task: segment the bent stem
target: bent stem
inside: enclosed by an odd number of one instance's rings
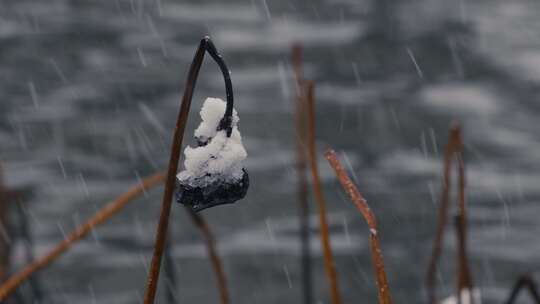
[[[350,197],[355,206],[356,206],[366,221],[370,229],[370,245],[372,258],[378,290],[378,300],[379,304],[391,304],[392,302],[386,274],[384,267],[384,263],[379,241],[376,219],[363,196],[352,182],[339,160],[335,151],[331,149],[324,154],[331,166],[335,171],[337,177],[345,191]]]
[[[295,45],[292,50],[292,55],[291,62],[292,62],[296,85],[295,90],[295,101],[296,155],[297,186],[298,204],[298,213],[300,228],[301,258],[302,295],[304,304],[312,304],[312,275],[310,243],[309,209],[308,198],[308,185],[306,172],[307,166],[305,141],[307,137],[306,122],[306,92],[303,79],[302,70],[302,49],[300,45]]]
[[[441,198],[441,204],[439,208],[438,223],[432,251],[426,275],[426,287],[428,295],[428,300],[430,304],[436,304],[436,284],[437,262],[442,252],[442,245],[447,221],[449,205],[449,194],[451,183],[451,167],[453,159],[457,160],[458,178],[458,213],[455,224],[457,229],[458,247],[458,256],[457,295],[458,301],[461,301],[461,291],[465,289],[470,290],[470,301],[473,302],[472,290],[473,284],[468,262],[466,242],[467,238],[467,222],[465,192],[465,173],[464,164],[462,156],[463,150],[463,143],[461,129],[458,123],[454,122],[451,126],[448,143],[445,150],[444,159],[443,178]]]
[[[315,136],[315,116],[314,93],[314,85],[312,81],[306,82],[307,94],[307,103],[308,113],[307,117],[308,123],[308,153],[314,190],[319,212],[320,238],[324,256],[324,262],[326,275],[330,286],[331,298],[331,304],[341,304],[341,296],[339,290],[337,273],[331,247],[328,224],[326,216],[326,206],[319,176],[317,162]]]
[[[162,183],[165,179],[165,173],[159,172],[143,179],[140,183],[134,186],[101,209],[91,218],[77,228],[46,255],[36,260],[17,273],[11,276],[5,283],[0,286],[0,300],[4,300],[25,281],[38,271],[46,267],[53,262],[69,249],[77,241],[85,237],[88,233],[124,208],[128,203],[151,188]]]
[[[530,274],[525,274],[520,277],[514,286],[507,301],[506,300],[505,304],[513,304],[516,300],[520,291],[524,288],[528,290],[531,296],[536,304],[540,304],[540,294],[539,294],[536,282]]]
[[[209,37],[205,37],[201,41],[195,55],[189,70],[179,112],[177,118],[171,150],[169,163],[167,171],[167,176],[158,225],[156,235],[153,255],[148,276],[144,299],[144,304],[150,304],[154,303],[156,293],[157,289],[162,258],[165,247],[170,213],[174,191],[176,177],[185,128],[187,121],[192,100],[194,90],[200,69],[204,58],[205,52],[208,52],[221,69],[224,78],[227,98],[227,104],[225,114],[219,125],[218,130],[227,130],[227,136],[231,136],[232,128],[233,98],[232,86],[228,69],[221,56],[216,49]]]

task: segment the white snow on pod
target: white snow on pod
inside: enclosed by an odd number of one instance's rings
[[[247,153],[242,143],[242,138],[237,126],[239,119],[237,112],[233,109],[232,130],[231,136],[227,137],[226,130],[217,131],[218,126],[225,113],[226,107],[226,102],[218,98],[207,98],[204,103],[200,113],[202,121],[194,133],[195,136],[199,142],[206,143],[206,145],[193,148],[189,146],[184,150],[185,156],[185,170],[176,175],[179,181],[194,187],[202,187],[217,181],[230,182],[235,182],[240,180],[243,175],[243,167],[242,162],[247,157]]]

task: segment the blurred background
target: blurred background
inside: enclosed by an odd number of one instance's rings
[[[396,303],[425,303],[424,276],[435,230],[443,152],[450,123],[455,118],[463,123],[469,204],[469,249],[474,283],[483,290],[485,303],[501,303],[519,274],[540,269],[540,205],[540,145],[538,117],[540,109],[540,2],[531,0],[307,0],[295,1],[267,0],[191,1],[170,0],[0,0],[0,155],[6,187],[24,190],[24,203],[9,205],[10,226],[4,225],[1,236],[11,247],[11,272],[26,264],[26,246],[31,238],[33,255],[40,257],[85,219],[147,174],[166,168],[172,132],[189,64],[201,37],[210,35],[231,69],[242,136],[249,155],[246,165],[252,179],[248,197],[234,205],[218,207],[203,212],[215,234],[228,277],[233,304],[301,303],[301,294],[295,169],[294,84],[289,57],[292,42],[304,44],[306,77],[316,81],[317,144],[321,152],[329,146],[337,150],[379,219],[381,240],[391,289]],[[43,303],[141,303],[162,194],[161,187],[144,195],[37,276]],[[319,163],[328,207],[332,242],[344,302],[377,303],[366,224],[349,201],[320,152]],[[174,289],[177,303],[218,303],[218,293],[200,234],[176,203],[171,214],[171,253],[177,278]],[[200,75],[186,137],[189,145],[203,99],[208,96],[224,97],[223,81],[216,65],[207,58]],[[318,226],[314,201],[310,200],[313,232],[315,303],[328,303],[328,293],[317,234]],[[455,283],[455,236],[448,232],[439,278],[441,296],[453,293]],[[19,295],[32,304],[33,290],[25,283]],[[159,295],[165,304],[163,279]],[[20,226],[25,218],[28,233]]]

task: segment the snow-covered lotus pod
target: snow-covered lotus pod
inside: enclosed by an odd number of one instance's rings
[[[199,211],[217,205],[233,203],[241,199],[246,195],[249,184],[249,176],[242,163],[247,156],[247,153],[243,146],[241,136],[237,126],[239,119],[235,109],[228,118],[226,112],[227,103],[217,98],[207,98],[200,113],[202,122],[195,131],[195,137],[198,143],[197,147],[186,147],[185,154],[184,170],[177,175],[177,202],[190,207],[195,211]]]

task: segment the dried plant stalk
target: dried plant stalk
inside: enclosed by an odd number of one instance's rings
[[[376,219],[366,201],[351,180],[338,159],[335,151],[330,149],[324,154],[331,166],[335,171],[337,177],[345,191],[349,196],[366,221],[370,229],[370,244],[371,252],[378,290],[378,304],[391,304],[392,302],[391,296],[386,275],[382,253],[378,237],[378,233]]]
[[[528,290],[532,298],[536,304],[540,304],[540,294],[539,294],[536,282],[530,274],[525,274],[520,277],[514,286],[511,292],[509,297],[505,303],[506,304],[514,304],[517,299],[519,293],[524,287]]]
[[[144,304],[150,304],[154,303],[158,283],[162,257],[165,250],[169,219],[175,185],[176,174],[178,167],[184,133],[192,98],[194,88],[196,81],[204,56],[205,48],[198,48],[195,59],[191,66],[187,84],[184,93],[174,132],[173,139],[164,192],[156,235],[153,255],[150,267],[144,299]]]
[[[472,304],[473,302],[472,280],[467,255],[467,223],[466,200],[465,188],[466,184],[465,170],[463,158],[463,141],[460,127],[456,124],[453,132],[455,133],[456,147],[455,155],[458,169],[458,181],[459,185],[458,192],[458,219],[456,224],[458,239],[458,280],[457,285],[459,295],[463,289],[470,289],[470,299]]]
[[[456,218],[456,224],[458,243],[458,249],[457,256],[458,262],[457,289],[456,297],[461,300],[461,291],[465,289],[470,290],[470,300],[473,304],[472,288],[473,290],[472,278],[468,263],[466,243],[467,238],[465,186],[466,186],[464,164],[462,156],[463,150],[463,143],[460,125],[454,122],[451,126],[448,143],[445,149],[443,171],[443,178],[441,198],[441,204],[439,208],[438,223],[432,251],[426,276],[426,285],[429,303],[434,304],[437,302],[436,297],[436,282],[437,262],[442,252],[442,245],[447,223],[449,204],[449,193],[451,185],[451,167],[454,157],[457,161],[458,177],[458,215]]]
[[[295,44],[292,48],[291,62],[295,79],[296,88],[297,92],[297,96],[301,95],[304,93],[302,89],[303,83],[304,83],[303,66],[303,50],[300,44]]]
[[[331,304],[341,304],[341,297],[338,284],[338,279],[330,242],[329,229],[326,214],[326,206],[319,176],[317,162],[315,136],[315,116],[314,93],[314,83],[310,81],[306,82],[307,94],[307,102],[308,114],[307,118],[308,134],[308,153],[315,196],[317,202],[319,215],[320,234],[321,244],[323,249],[325,270],[330,287],[331,299]]]
[[[193,222],[199,229],[203,235],[210,260],[216,276],[219,291],[220,295],[220,304],[230,304],[230,299],[225,272],[223,266],[216,249],[214,237],[207,223],[201,215],[188,208],[185,209],[189,214]]]
[[[4,300],[17,288],[34,273],[42,269],[50,264],[54,261],[70,248],[75,242],[83,238],[96,227],[104,222],[124,208],[128,203],[146,191],[153,187],[162,183],[165,178],[165,174],[162,171],[145,178],[138,184],[134,186],[130,189],[105,206],[86,222],[79,227],[62,241],[53,249],[49,253],[30,264],[17,273],[10,277],[5,283],[0,286],[0,300]]]
[[[312,275],[312,263],[310,241],[309,209],[308,198],[308,184],[306,171],[307,167],[305,141],[307,137],[306,122],[306,90],[304,84],[302,68],[302,49],[300,45],[294,45],[292,51],[292,62],[296,85],[295,92],[295,101],[296,155],[297,186],[298,204],[298,213],[300,229],[301,257],[301,268],[302,295],[304,304],[311,304],[313,300]]]

